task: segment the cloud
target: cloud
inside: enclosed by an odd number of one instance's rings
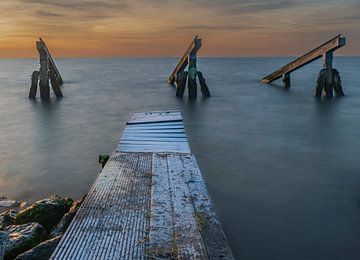
[[[242,30],[246,30],[263,29],[264,27],[265,26],[247,25],[204,25],[197,24],[193,25],[182,25],[175,27],[180,30],[202,31],[206,30],[207,31],[220,30],[229,31],[236,30],[234,31]]]
[[[159,51],[166,53],[180,53],[183,41],[187,42],[195,33],[199,34],[204,40],[208,39],[202,50],[207,51],[207,46],[213,44],[212,52],[219,44],[227,48],[217,48],[221,51],[227,50],[237,54],[251,55],[251,53],[272,52],[271,45],[278,50],[292,50],[299,47],[300,42],[321,42],[328,37],[340,33],[345,33],[352,36],[354,43],[360,46],[359,38],[360,30],[359,0],[200,0],[66,0],[0,0],[0,7],[2,13],[0,19],[0,30],[2,43],[0,42],[0,54],[2,45],[9,41],[7,48],[15,48],[14,41],[29,45],[32,50],[34,40],[40,35],[54,42],[53,45],[64,51],[75,48],[80,54],[82,45],[89,49],[96,49],[107,54],[112,52],[129,54],[132,50],[136,55],[139,48],[143,45],[142,53],[152,53],[160,46],[168,46]]]

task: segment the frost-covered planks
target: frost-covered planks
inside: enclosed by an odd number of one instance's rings
[[[234,259],[225,234],[223,230],[220,222],[216,214],[214,207],[208,194],[207,189],[200,170],[194,155],[189,154],[182,156],[182,160],[184,167],[184,175],[185,181],[188,185],[190,191],[195,212],[197,221],[200,227],[201,232],[206,248],[209,259]]]
[[[174,228],[174,237],[177,250],[177,259],[208,259],[204,243],[200,231],[200,227],[197,221],[192,200],[191,193],[185,179],[185,173],[188,169],[184,168],[182,157],[184,155],[174,154],[169,154],[167,157],[168,167],[168,171],[173,208]]]
[[[163,122],[181,122],[182,120],[181,113],[178,111],[167,111],[165,112],[153,112],[135,113],[132,117],[127,123],[127,125],[138,124],[160,123]]]
[[[143,259],[146,245],[147,227],[149,208],[151,173],[151,154],[137,153],[115,153],[111,157],[98,177],[78,212],[53,255],[51,259]]]
[[[147,254],[153,257],[164,258],[171,258],[176,254],[175,250],[175,245],[173,240],[174,236],[174,228],[173,210],[171,193],[168,172],[167,154],[158,155],[160,154],[153,154],[153,170],[151,190],[151,206],[149,236],[149,248]]]
[[[124,152],[167,152],[186,153],[190,153],[190,149],[188,143],[182,120],[181,113],[177,111],[171,111],[167,112],[158,112],[136,113],[129,122],[122,136],[118,146],[117,151]]]
[[[149,246],[149,255],[162,259],[171,255],[179,259],[234,259],[226,238],[216,214],[195,158],[192,154],[162,153],[153,155],[153,170],[151,200],[151,204]]]

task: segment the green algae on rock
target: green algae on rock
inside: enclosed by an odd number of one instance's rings
[[[41,200],[36,202],[29,207],[23,210],[18,213],[15,220],[15,224],[23,224],[27,223],[36,222],[42,225],[48,233],[51,231],[52,227],[56,225],[69,210],[73,202],[73,200],[69,198],[62,198],[55,195],[47,199]]]
[[[8,236],[5,248],[5,259],[12,259],[24,252],[30,249],[39,244],[42,240],[45,233],[43,228],[40,224],[36,223],[30,223],[22,225],[11,225],[4,229],[7,232]]]
[[[63,217],[52,229],[50,233],[49,238],[53,238],[64,234],[66,230],[69,226],[70,224],[77,212],[84,200],[86,196],[85,196],[80,200],[74,201],[68,213],[66,213]]]
[[[77,211],[71,211],[67,213],[63,216],[63,217],[59,222],[58,224],[53,227],[50,233],[49,238],[53,238],[64,234],[66,230],[69,226],[75,215]]]

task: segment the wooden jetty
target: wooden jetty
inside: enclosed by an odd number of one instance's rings
[[[50,259],[234,259],[226,238],[209,196],[197,162],[189,147],[180,112],[176,111],[135,113],[129,121],[116,150],[110,157],[89,192],[85,200]]]
[[[298,58],[284,66],[267,76],[261,79],[261,83],[270,83],[282,77],[285,89],[290,87],[290,73],[322,57],[324,61],[323,69],[319,73],[318,83],[314,95],[320,97],[324,91],[327,97],[332,97],[334,88],[336,95],[340,96],[344,95],[342,90],[340,78],[338,72],[332,67],[333,53],[336,50],[346,45],[346,39],[339,34],[335,37],[317,47]]]
[[[36,42],[36,46],[39,53],[40,61],[40,71],[34,71],[32,75],[32,82],[29,94],[29,98],[35,98],[36,96],[38,84],[39,82],[40,94],[41,99],[50,99],[50,93],[49,80],[54,92],[57,97],[63,97],[60,87],[64,82],[47,47],[44,41],[39,37],[39,41]]]
[[[197,98],[197,85],[196,80],[199,76],[199,82],[201,87],[201,91],[204,97],[210,97],[210,92],[208,88],[205,80],[202,73],[197,70],[197,53],[201,46],[201,39],[195,36],[187,49],[180,59],[178,63],[168,79],[168,84],[174,84],[176,81],[176,96],[182,98],[185,90],[186,82],[188,82],[188,88],[189,98]],[[188,71],[185,71],[186,67],[188,67]]]

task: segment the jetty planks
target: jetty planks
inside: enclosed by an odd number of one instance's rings
[[[226,238],[209,196],[197,162],[189,147],[182,121],[181,113],[177,111],[135,113],[128,124],[116,150],[111,156],[96,180],[85,200],[50,259],[220,259],[234,259]]]
[[[269,83],[280,78],[287,73],[287,77],[292,72],[300,68],[321,57],[328,52],[332,52],[339,48],[345,46],[346,41],[344,36],[343,38],[340,34],[335,37],[317,47],[298,58],[284,66],[267,76],[261,79],[261,83]]]

